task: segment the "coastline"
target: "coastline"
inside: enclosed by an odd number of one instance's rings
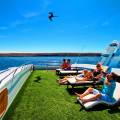
[[[49,56],[47,57],[52,56],[101,56],[101,53],[0,53],[0,57],[25,57],[23,56],[27,57],[31,57],[44,56]]]

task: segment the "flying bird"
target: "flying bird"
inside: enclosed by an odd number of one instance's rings
[[[53,21],[53,18],[58,16],[54,16],[53,13],[54,12],[49,12],[48,15],[49,20],[52,21]]]

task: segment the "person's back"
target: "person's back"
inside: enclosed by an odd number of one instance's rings
[[[102,93],[109,95],[111,97],[112,97],[115,87],[115,81],[113,80],[112,79],[110,83],[112,84],[108,85],[104,84],[102,91]]]
[[[109,98],[107,97],[103,99],[106,99],[108,101],[114,101],[113,96],[114,91],[116,84],[114,79],[112,79],[114,78],[110,76],[112,76],[112,72],[111,74],[107,75],[107,82],[105,79],[104,83],[101,93],[103,94],[107,94],[105,95],[109,96]],[[108,80],[109,80],[109,81],[108,82]],[[109,99],[110,98],[112,99]]]
[[[66,59],[63,59],[63,62],[61,66],[61,69],[65,70],[66,68],[67,70],[68,64]]]
[[[71,70],[70,58],[69,60],[68,58],[67,63],[67,70]]]

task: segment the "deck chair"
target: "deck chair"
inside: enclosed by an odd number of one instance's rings
[[[82,72],[82,70],[78,70],[78,68],[73,68],[70,70],[68,70],[56,69],[56,75],[60,76],[73,75],[81,74]]]
[[[120,75],[120,68],[113,68],[112,67],[111,72],[117,73],[115,74]]]
[[[90,80],[86,81],[82,81],[76,82],[76,81],[75,77],[70,77],[72,78],[68,78],[68,81],[61,85],[67,85],[67,87],[68,89],[70,85],[73,89],[75,86],[79,86],[92,85],[94,87],[97,85],[102,85],[104,80],[104,78],[103,78],[99,80],[94,79],[94,78]],[[103,70],[106,72],[108,69],[108,67],[106,66],[104,66]],[[97,66],[95,65],[94,65],[95,68]],[[92,65],[92,67],[90,66],[92,69],[93,67]],[[81,72],[82,74],[82,71]]]
[[[92,85],[94,87],[97,85],[103,85],[103,79],[105,78],[103,78],[99,80],[91,79],[92,80],[82,81],[82,80],[78,82],[77,83],[75,77],[71,77],[73,78],[68,78],[68,81],[64,84],[62,85],[67,85],[67,87],[68,89],[70,85],[72,88],[73,88],[77,86],[81,86]]]
[[[92,108],[96,106],[97,105],[105,105],[110,108],[114,107],[115,106],[119,106],[120,104],[120,83],[116,82],[116,86],[113,94],[113,98],[116,100],[113,102],[109,102],[98,99],[100,100],[98,100],[85,103],[81,103],[83,102],[78,98],[80,97],[77,97],[77,102],[79,102],[81,106],[87,110]],[[94,95],[92,94],[90,94],[84,97],[89,98]]]
[[[70,75],[74,75],[81,74],[82,69],[95,69],[96,65],[88,64],[72,64],[71,66],[71,70],[68,70],[56,69],[56,74],[60,76]]]
[[[68,70],[56,69],[56,75],[63,76],[70,75],[74,75],[81,74],[83,69],[86,69],[91,70],[96,68],[96,65],[90,64],[72,64],[71,66],[71,70]],[[106,71],[108,68],[108,66],[103,66],[103,70]]]

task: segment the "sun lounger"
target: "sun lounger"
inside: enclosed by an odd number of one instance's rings
[[[112,67],[111,72],[117,73],[116,74],[120,75],[120,68],[113,68]]]
[[[94,87],[97,85],[102,85],[103,83],[103,79],[99,80],[91,79],[92,80],[82,81],[82,80],[78,82],[77,80],[77,83],[75,77],[71,78],[69,78],[67,82],[68,83],[63,84],[68,86],[67,87],[68,89],[70,85],[72,88],[73,88],[77,86],[81,86],[92,85]]]
[[[70,86],[73,88],[77,86],[86,86],[86,85],[92,85],[94,88],[96,85],[102,85],[103,84],[103,80],[104,78],[103,79],[97,80],[93,78],[93,79],[91,79],[87,81],[82,81],[82,80],[78,82],[77,83],[75,77],[70,77],[70,78],[68,78],[68,81],[64,83],[61,83],[61,85],[67,85],[67,88]],[[96,65],[91,65],[91,66],[89,66],[89,69],[93,69],[96,68]],[[103,70],[104,69],[104,71],[108,70],[108,67],[107,66],[104,66]],[[85,64],[84,67],[87,68],[88,64],[87,65]],[[82,74],[82,71],[81,71]],[[82,64],[83,65],[83,64]],[[83,66],[82,66],[83,67]]]
[[[96,68],[96,65],[88,64],[72,64],[71,66],[71,70],[68,70],[56,69],[56,74],[60,76],[70,75],[74,75],[81,74],[83,69],[86,69],[91,70]],[[106,71],[108,68],[108,66],[103,66],[103,70]]]
[[[120,101],[120,83],[116,82],[116,87],[114,91],[113,98],[116,100],[113,102],[109,102],[98,99],[100,100],[98,100],[85,103],[82,103],[82,102],[79,98],[78,96],[77,100],[80,104],[81,106],[87,110],[92,108],[97,105],[105,105],[109,107],[113,107],[119,105]],[[93,96],[93,94],[88,94],[90,95],[85,96],[85,98],[89,98]]]
[[[72,77],[66,78],[69,80],[63,83],[60,83],[60,85],[67,85],[67,87],[68,89],[70,85],[72,88],[73,88],[77,86],[81,86],[92,85],[94,87],[97,85],[103,85],[103,81],[105,81],[103,79],[105,78],[103,78],[99,80],[93,79],[84,81],[80,80],[82,81],[76,81],[75,77],[74,76]]]
[[[116,82],[116,86],[114,92],[113,97],[115,100],[115,102],[109,102],[101,100],[98,100],[85,103],[86,104],[82,103],[82,102],[78,97],[77,100],[81,105],[82,106],[87,110],[88,109],[92,108],[97,105],[102,104],[109,106],[107,107],[112,107],[118,105],[120,102],[120,81],[118,82]],[[116,73],[116,74],[120,75],[120,69],[116,68],[112,68],[111,71],[112,72]],[[89,98],[94,94],[90,94],[86,96],[85,97]]]
[[[68,70],[56,69],[56,75],[63,76],[70,75],[74,75],[81,74],[83,72],[81,70],[75,69]]]

